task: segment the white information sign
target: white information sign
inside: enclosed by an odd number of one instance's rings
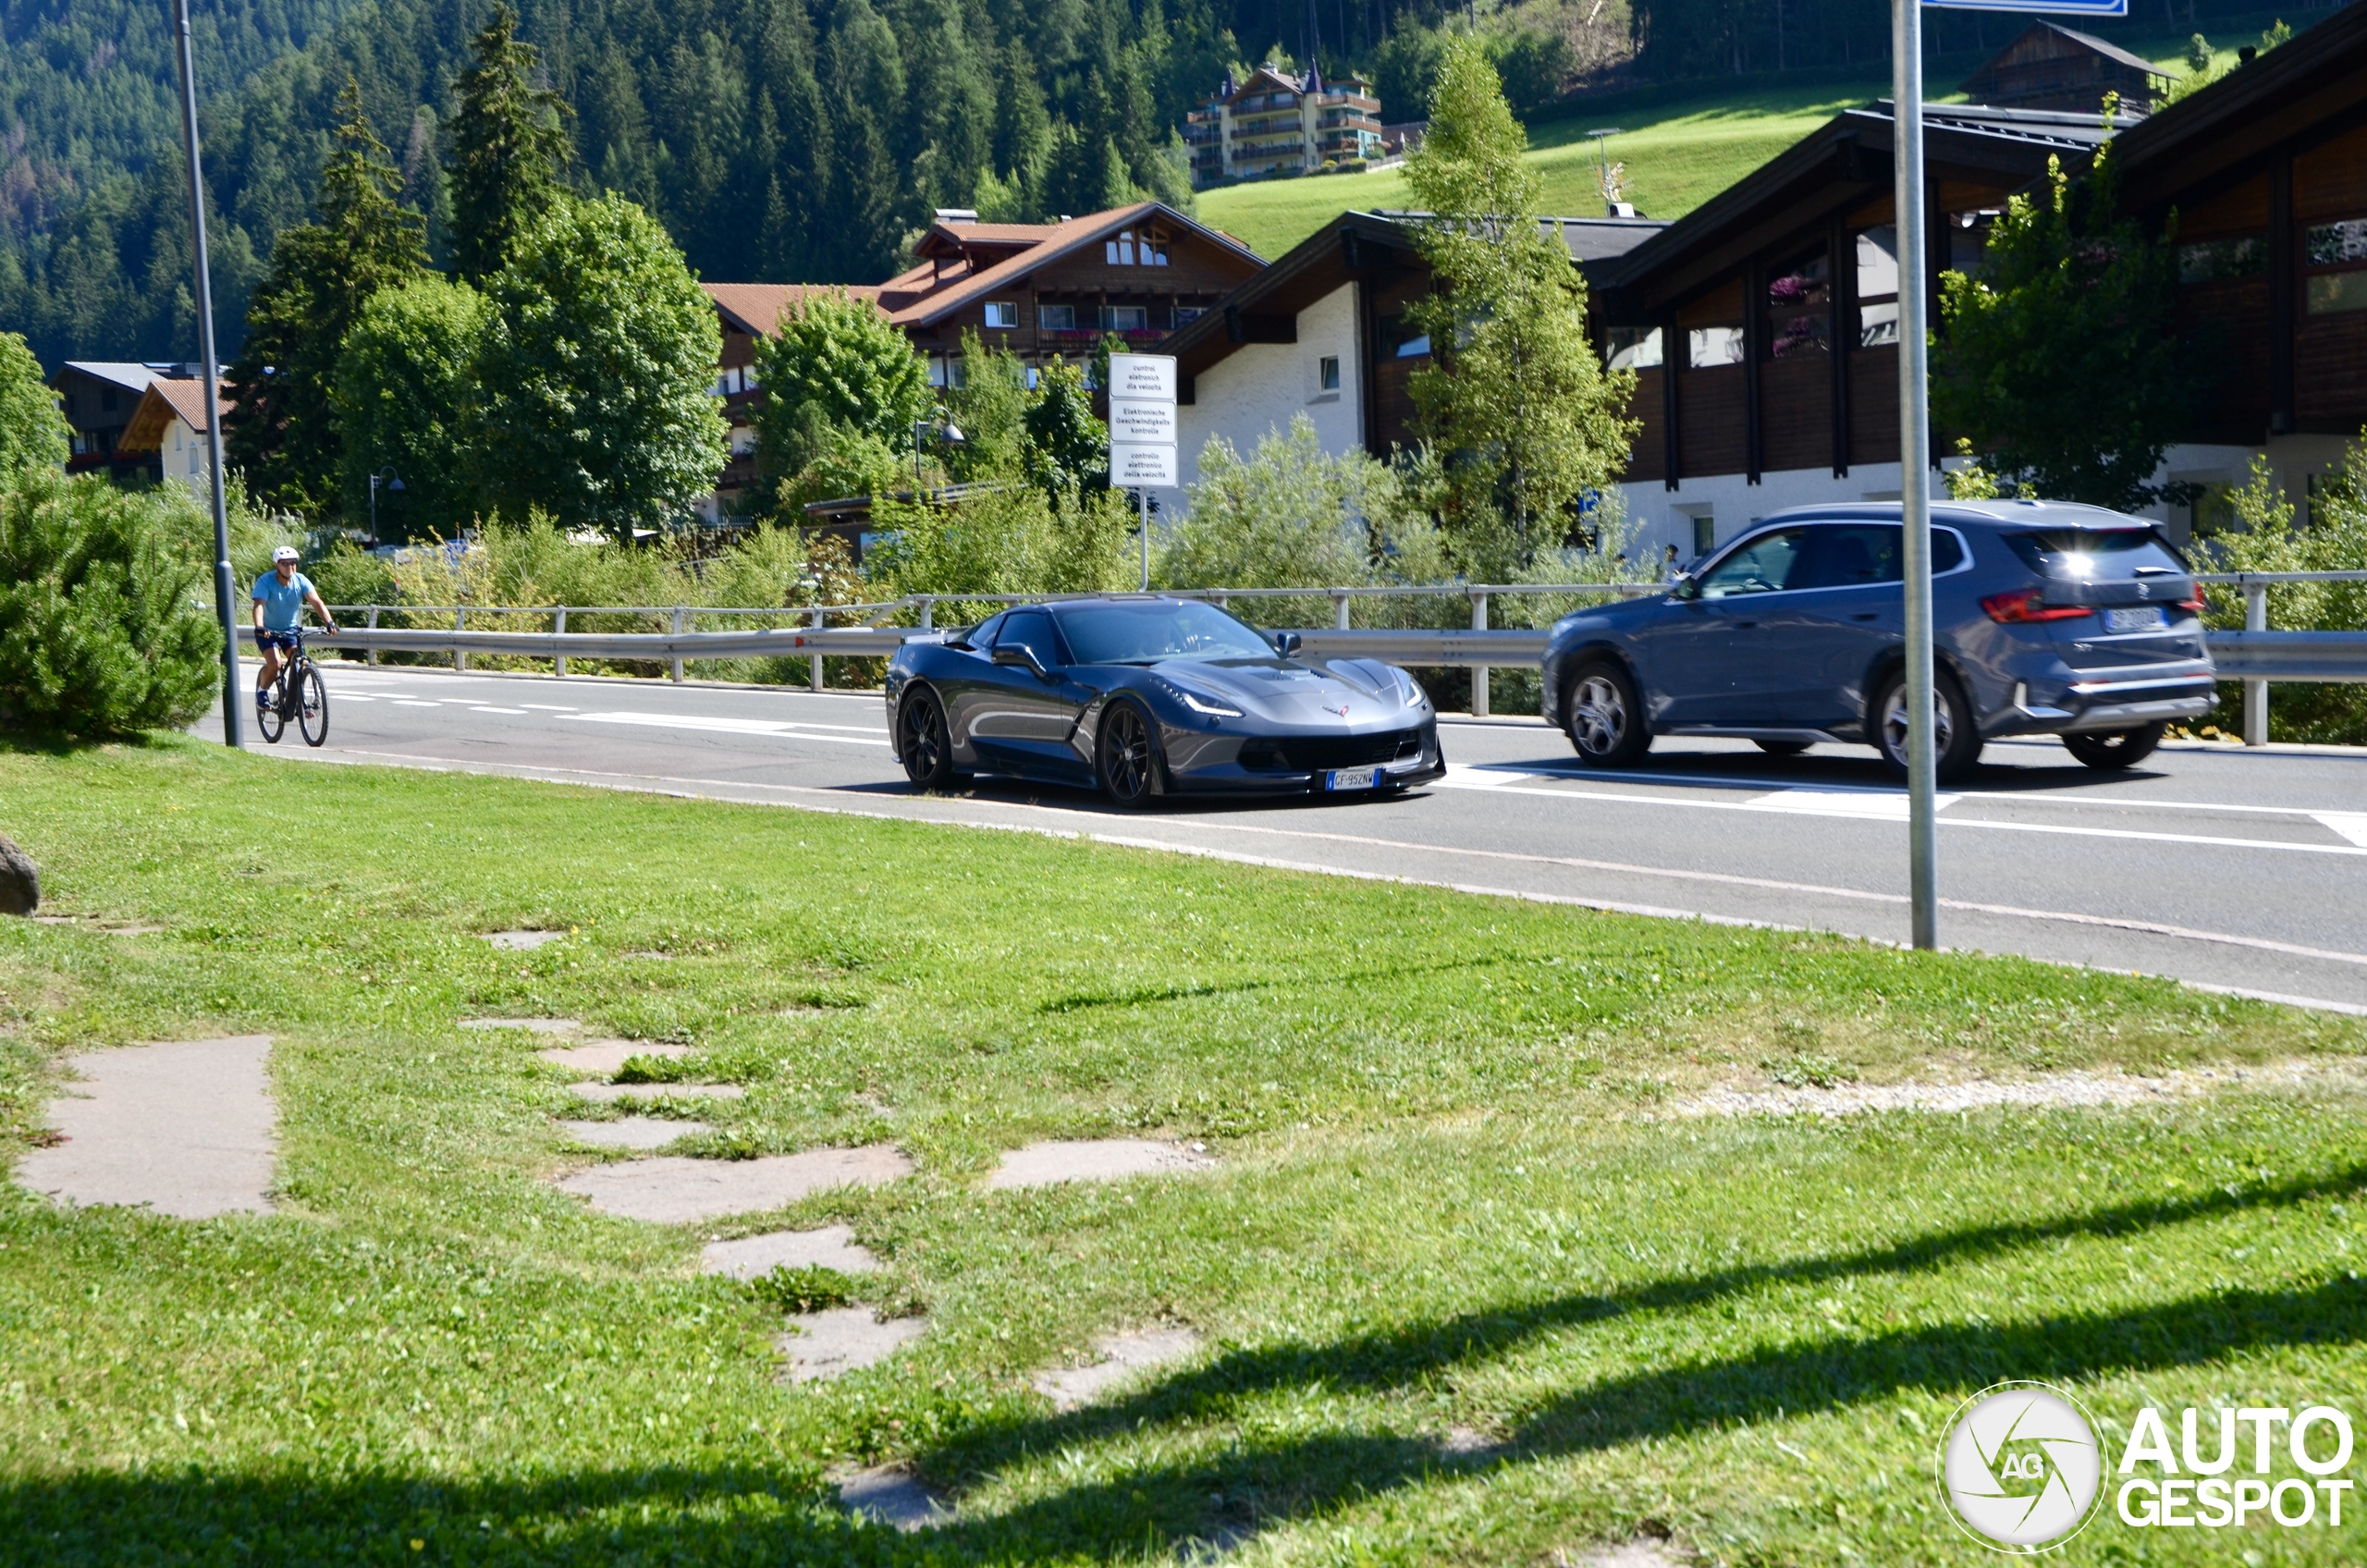
[[[1176,361],[1172,356],[1112,353],[1110,357],[1110,393],[1112,398],[1138,399],[1164,402],[1171,406],[1177,399]]]
[[[1110,451],[1110,482],[1114,488],[1177,487],[1177,447],[1172,443],[1154,444],[1131,444],[1112,441]]]
[[[1112,396],[1110,400],[1109,434],[1113,445],[1176,444],[1177,437],[1176,405],[1171,401],[1158,401]]]

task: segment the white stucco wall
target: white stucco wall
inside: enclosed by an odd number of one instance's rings
[[[1362,385],[1355,325],[1355,287],[1350,283],[1298,312],[1295,345],[1245,344],[1195,380],[1196,401],[1177,409],[1180,476],[1186,485],[1198,480],[1200,450],[1213,435],[1224,437],[1245,458],[1269,433],[1284,430],[1303,411],[1314,422],[1323,450],[1333,455],[1361,448],[1360,391]],[[1318,374],[1320,361],[1331,356],[1340,361],[1340,388],[1331,393],[1321,390]],[[1186,497],[1176,496],[1172,507],[1180,516]]]

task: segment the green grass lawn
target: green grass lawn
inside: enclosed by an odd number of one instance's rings
[[[207,1033],[270,1032],[281,1130],[279,1214],[188,1224],[0,1192],[0,1563],[1162,1563],[1226,1544],[1247,1563],[1552,1562],[1647,1532],[1707,1562],[1985,1562],[1938,1510],[1931,1447],[1963,1396],[2004,1377],[2062,1382],[2113,1425],[2142,1404],[2367,1404],[2360,1024],[2119,975],[1321,878],[1063,840],[449,776],[289,765],[177,741],[57,755],[0,750],[0,825],[35,856],[60,911],[162,925],[155,936],[0,922],[0,1158],[37,1133],[61,1051]],[[895,1140],[920,1166],[914,1181],[679,1230],[595,1217],[546,1179],[574,1161],[549,1121],[571,1098],[520,1036],[457,1029],[463,1017],[547,1013],[696,1047],[688,1070],[749,1086],[709,1114],[731,1153]],[[1678,1119],[1671,1106],[1708,1084],[2160,1069],[2292,1059],[2321,1062],[2306,1086],[2251,1086],[2139,1109],[1789,1121]],[[898,1360],[824,1386],[775,1381],[779,1305],[693,1270],[704,1237],[837,1220],[887,1260],[859,1293],[933,1324]],[[1204,1138],[1221,1158],[1211,1174],[1024,1193],[978,1188],[1000,1151],[1041,1137],[1148,1133]],[[2351,1562],[2361,1530],[2133,1531],[2105,1514],[2064,1556],[2087,1562]],[[1191,1325],[1204,1353],[1112,1401],[1059,1415],[1024,1380],[1115,1329]],[[831,1504],[832,1466],[906,1459],[961,1501],[954,1525],[913,1537],[852,1522]],[[474,933],[525,925],[571,932],[533,952],[494,952]],[[1502,1446],[1459,1456],[1436,1441],[1454,1426]]]

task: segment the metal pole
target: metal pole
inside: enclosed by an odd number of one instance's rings
[[[1894,0],[1895,223],[1898,271],[1898,353],[1905,613],[1906,692],[1908,718],[1908,829],[1912,944],[1918,949],[1936,949],[1936,776],[1930,533],[1930,445],[1925,300],[1928,287],[1919,0]],[[1955,721],[1972,724],[1975,716],[1964,712]]]
[[[675,606],[672,611],[670,625],[671,633],[679,637],[684,631],[685,609],[681,606]],[[675,682],[681,682],[684,679],[684,661],[677,655],[670,662],[670,678]]]
[[[234,748],[242,745],[241,683],[233,570],[229,557],[220,411],[195,92],[192,42],[188,0],[174,0],[185,159],[189,184],[197,321],[205,410],[215,557],[215,579],[217,617],[223,634],[223,692],[224,743]]]
[[[1489,717],[1490,711],[1490,668],[1483,665],[1472,666],[1471,682],[1472,692],[1470,708],[1473,717]],[[1486,631],[1489,623],[1489,595],[1483,592],[1472,594],[1472,615],[1471,623],[1473,631]]]
[[[817,693],[825,691],[825,668],[823,655],[819,653],[817,649],[811,661],[811,689]],[[817,631],[825,627],[825,610],[817,606],[812,611],[811,625]]]
[[[1137,490],[1140,508],[1141,558],[1141,587],[1144,592],[1148,592],[1150,585],[1150,550],[1148,486],[1145,485]]]
[[[556,608],[554,632],[563,635],[566,631],[568,613],[567,606],[562,606]],[[554,678],[567,678],[567,656],[562,652],[555,659]]]
[[[381,606],[374,605],[368,607],[366,624],[371,631],[378,629],[380,619]],[[374,646],[367,653],[367,663],[373,667],[381,663],[379,652]]]
[[[467,654],[456,646],[453,655],[453,668],[456,671],[464,672],[468,669]],[[455,609],[455,631],[459,632],[465,630],[465,606]]]
[[[2243,740],[2246,746],[2260,747],[2268,743],[2268,694],[2266,679],[2248,679],[2243,681]],[[2264,583],[2244,583],[2247,631],[2261,631],[2267,630],[2267,588]]]

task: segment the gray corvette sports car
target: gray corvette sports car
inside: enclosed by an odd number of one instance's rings
[[[1123,807],[1184,793],[1361,793],[1394,791],[1444,774],[1433,706],[1407,672],[1372,660],[1300,658],[1294,633],[1263,634],[1210,604],[1146,594],[1107,596],[1014,606],[964,631],[907,643],[891,658],[885,692],[894,752],[915,787],[943,790],[970,775],[997,774],[1100,789]]]

